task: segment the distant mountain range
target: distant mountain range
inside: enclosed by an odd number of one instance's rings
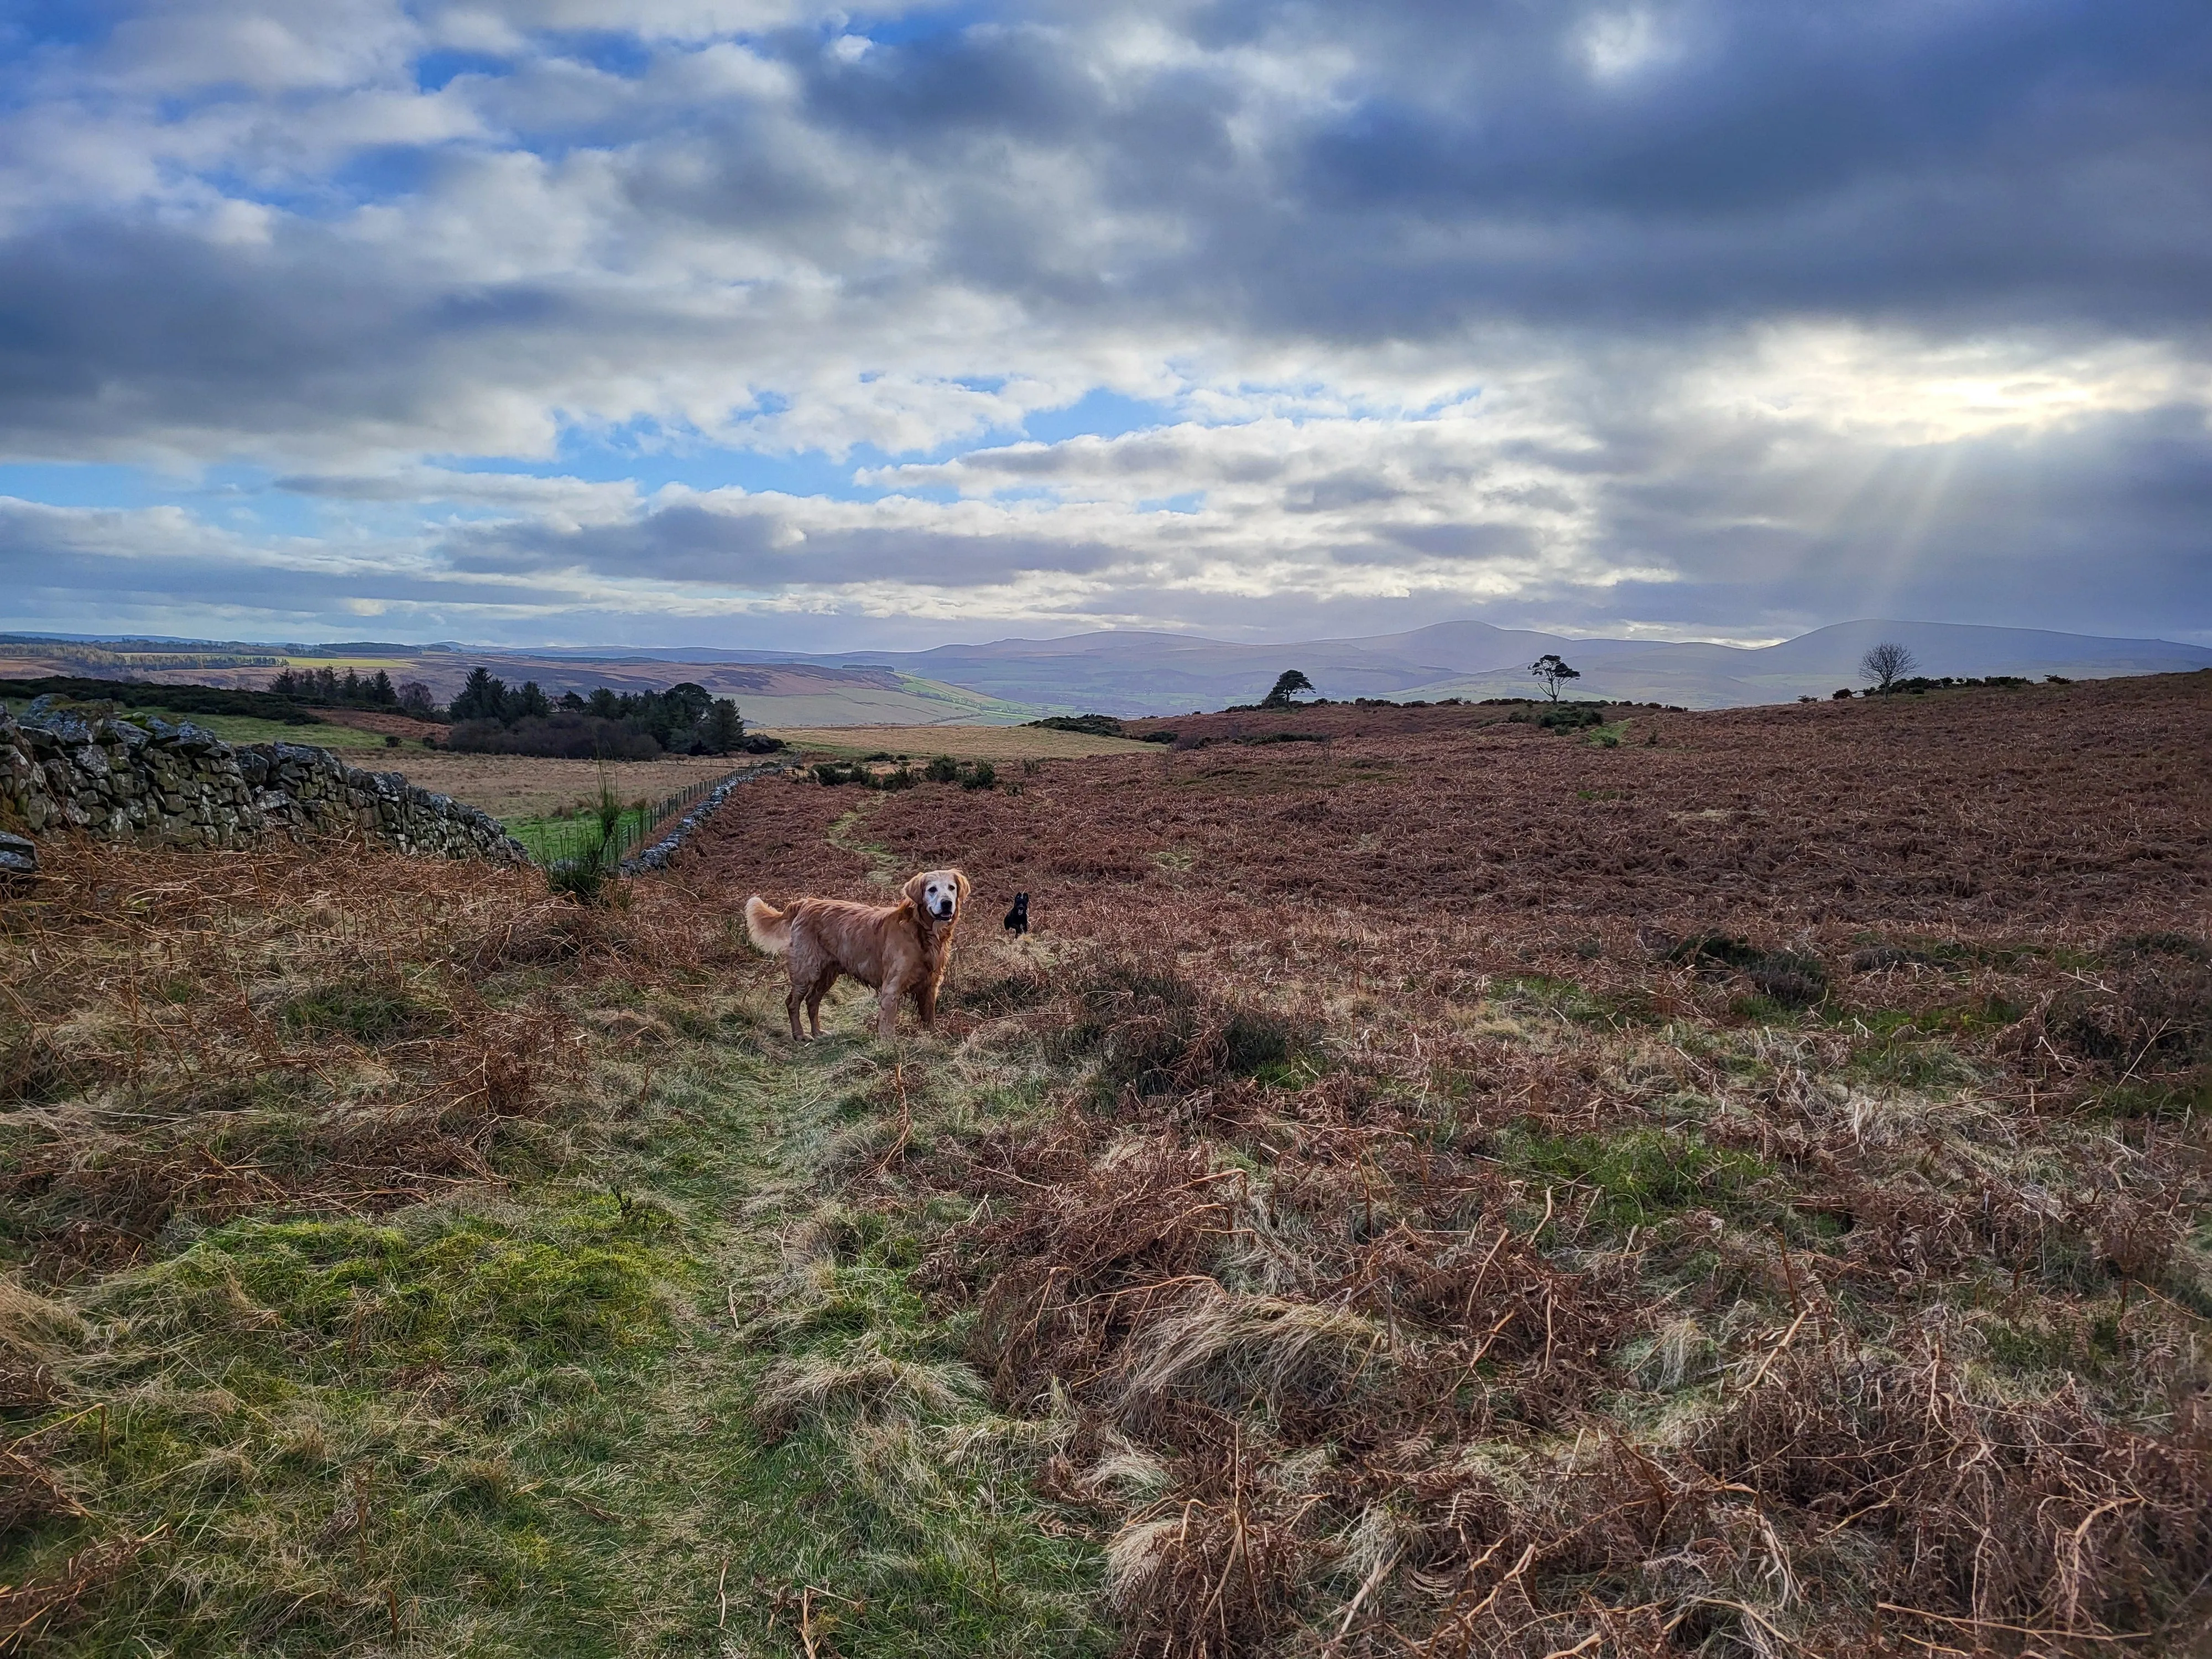
[[[2175,643],[1968,625],[1873,620],[1836,624],[1769,647],[1569,637],[1460,620],[1395,635],[1258,646],[1162,633],[1098,632],[1045,641],[1010,640],[913,653],[860,653],[791,658],[827,666],[877,665],[1009,702],[1119,714],[1175,714],[1258,700],[1285,668],[1303,671],[1328,698],[1385,697],[1401,701],[1525,696],[1535,689],[1527,669],[1541,654],[1558,653],[1583,676],[1570,687],[1574,696],[1716,708],[1778,702],[1866,684],[1858,663],[1871,645],[1890,640],[1906,646],[1923,675],[2095,678],[2212,668],[2212,649]]]
[[[1768,647],[1565,636],[1461,620],[1393,635],[1258,646],[1167,633],[1101,631],[1042,641],[1013,639],[916,652],[817,653],[672,647],[510,649],[355,641],[313,647],[200,644],[198,649],[232,659],[198,675],[179,663],[194,641],[122,642],[0,635],[0,674],[61,671],[73,647],[96,647],[103,661],[119,666],[131,643],[149,654],[147,678],[261,684],[270,671],[239,663],[236,653],[256,649],[285,653],[296,661],[388,662],[394,678],[420,677],[447,696],[471,662],[482,661],[511,681],[533,678],[554,690],[603,683],[625,689],[692,679],[736,696],[755,723],[801,725],[1005,722],[1048,712],[1098,712],[1122,715],[1179,714],[1258,700],[1285,669],[1303,671],[1325,697],[1428,700],[1530,696],[1529,663],[1555,653],[1580,672],[1570,696],[1711,708],[1782,702],[1866,683],[1858,664],[1870,645],[1889,640],[1906,646],[1923,675],[2099,678],[2212,668],[2212,649],[2153,639],[2124,639],[1972,625],[1873,620],[1838,623]]]

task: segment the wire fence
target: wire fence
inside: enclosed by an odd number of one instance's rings
[[[515,824],[510,831],[541,866],[591,865],[613,871],[633,848],[649,842],[662,825],[684,813],[720,786],[742,775],[743,769],[697,782],[654,802],[637,801],[623,808],[609,829],[597,813]]]

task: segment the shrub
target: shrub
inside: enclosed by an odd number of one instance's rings
[[[10,698],[31,699],[52,694],[73,702],[94,702],[114,703],[123,708],[145,708],[179,714],[241,715],[302,726],[322,723],[320,718],[287,698],[265,691],[62,676],[43,676],[0,681],[0,694]]]
[[[924,770],[923,776],[929,781],[938,783],[951,783],[959,781],[961,770],[960,764],[949,757],[939,756],[929,762]]]
[[[961,781],[963,788],[972,790],[986,790],[994,788],[998,781],[994,766],[989,761],[979,761],[973,763]]]
[[[649,733],[635,730],[623,722],[558,709],[548,715],[524,718],[510,726],[491,718],[458,720],[448,732],[446,746],[456,751],[521,755],[556,758],[624,760],[653,758],[662,753],[660,744]]]
[[[548,890],[555,895],[584,904],[595,904],[604,897],[608,874],[599,856],[593,853],[556,860],[545,868]]]
[[[1123,723],[1116,718],[1101,714],[1088,714],[1076,716],[1054,716],[1028,722],[1030,727],[1105,737],[1120,737],[1124,735]]]
[[[1744,975],[1758,993],[1786,1007],[1806,1007],[1824,1000],[1829,993],[1826,967],[1816,957],[1784,950],[1768,951],[1734,936],[1709,933],[1686,939],[1664,952],[1666,959],[1705,971],[1738,972]]]
[[[582,843],[572,853],[546,865],[546,880],[552,893],[588,904],[599,902],[614,896],[610,884],[615,876],[619,842],[617,834],[625,811],[602,766],[599,787]]]
[[[1542,729],[1562,732],[1573,732],[1604,724],[1603,707],[1595,703],[1562,703],[1546,709],[1535,718],[1535,723]]]
[[[1071,1053],[1098,1056],[1101,1080],[1146,1096],[1188,1093],[1236,1076],[1249,1076],[1291,1059],[1297,1048],[1291,1026],[1273,1014],[1237,1006],[1183,977],[1170,965],[1117,956],[1102,956],[1078,977],[1075,988],[1076,1010],[1065,1039]]]

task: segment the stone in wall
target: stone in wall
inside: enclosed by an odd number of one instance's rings
[[[33,883],[38,874],[36,845],[27,837],[0,830],[0,892],[19,890]]]
[[[110,839],[215,848],[244,846],[273,833],[300,838],[360,833],[410,853],[522,862],[528,854],[489,814],[409,784],[402,774],[369,772],[348,766],[329,750],[285,743],[232,746],[197,725],[135,715],[125,718],[69,707],[49,696],[30,703],[19,721],[0,711],[0,821],[35,836],[73,830]]]

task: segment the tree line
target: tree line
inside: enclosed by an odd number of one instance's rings
[[[428,685],[414,680],[395,685],[386,671],[380,669],[367,678],[349,667],[341,677],[333,669],[297,670],[287,667],[273,678],[267,690],[270,694],[307,705],[388,709],[421,719],[435,719],[438,710]]]
[[[781,746],[778,740],[748,733],[735,702],[688,681],[661,690],[621,692],[602,686],[586,696],[572,691],[551,697],[533,680],[512,687],[481,666],[474,668],[447,711],[453,725],[446,745],[455,750],[612,759],[644,759],[663,753],[706,755],[768,751]]]
[[[384,669],[365,677],[354,669],[284,669],[273,678],[264,695],[300,705],[387,710],[421,720],[450,722],[442,746],[457,750],[578,758],[646,759],[663,754],[723,755],[736,752],[768,752],[783,746],[777,739],[748,732],[735,702],[690,681],[664,689],[622,693],[605,687],[551,696],[534,679],[512,686],[478,665],[447,707],[440,708],[427,685],[413,680],[396,684]]]

